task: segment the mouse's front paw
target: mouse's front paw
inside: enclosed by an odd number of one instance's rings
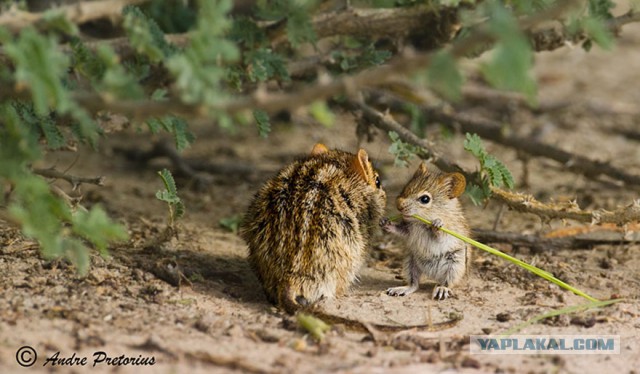
[[[443,226],[444,225],[441,219],[437,218],[432,221],[430,229],[434,235],[438,235],[442,233],[442,231],[440,230]]]
[[[412,286],[404,286],[400,287],[395,287],[387,289],[386,293],[390,296],[405,296],[410,294],[416,291],[417,288]]]
[[[392,232],[393,224],[390,219],[386,217],[382,217],[379,222],[380,227],[385,231],[390,232]]]
[[[453,296],[453,292],[447,287],[443,286],[436,286],[433,291],[433,299],[440,300],[446,300],[448,297]]]

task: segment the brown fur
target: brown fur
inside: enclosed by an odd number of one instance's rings
[[[369,161],[366,151],[360,149],[356,155],[347,152],[327,149],[323,144],[317,144],[308,157],[294,162],[283,169],[257,192],[247,211],[240,233],[249,246],[249,261],[269,300],[291,313],[322,298],[330,298],[344,294],[355,279],[361,266],[372,235],[383,212],[386,196],[379,183],[378,175]]]

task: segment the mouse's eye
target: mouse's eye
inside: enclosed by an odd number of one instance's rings
[[[378,175],[377,177],[376,175],[375,182],[376,188],[379,188],[377,189],[381,188],[381,182]]]
[[[420,203],[424,204],[428,204],[431,200],[431,197],[429,195],[425,194],[425,195],[420,196],[420,198],[418,199]]]

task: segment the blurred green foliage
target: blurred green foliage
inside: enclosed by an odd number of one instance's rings
[[[105,103],[120,101],[135,105],[138,101],[188,104],[207,114],[223,128],[232,129],[249,116],[232,114],[215,109],[229,100],[267,86],[279,89],[310,83],[308,76],[292,81],[288,64],[324,49],[328,78],[356,73],[388,62],[393,56],[393,49],[373,37],[342,35],[321,47],[311,21],[325,3],[313,0],[258,0],[254,8],[234,14],[232,0],[153,0],[139,7],[129,6],[124,9],[119,29],[132,51],[124,58],[119,45],[108,40],[88,43],[79,33],[79,27],[65,18],[60,9],[48,11],[41,22],[11,31],[0,24],[1,57],[6,61],[0,65],[0,87],[11,88],[11,95],[0,90],[0,184],[9,193],[0,195],[0,203],[21,226],[25,235],[38,241],[47,258],[65,257],[72,260],[82,273],[89,268],[89,247],[105,254],[110,243],[127,239],[126,230],[107,216],[98,205],[86,210],[71,206],[54,194],[46,181],[32,172],[31,167],[50,153],[72,144],[83,143],[95,147],[104,133],[96,121],[96,108],[85,105],[87,97],[97,96]],[[558,4],[553,0],[491,0],[479,2],[467,0],[362,0],[353,4],[381,8],[409,7],[426,4],[433,7],[463,7],[465,16],[457,40],[465,39],[479,23],[496,39],[492,54],[481,69],[486,80],[500,88],[522,92],[533,102],[537,88],[531,74],[533,52],[526,36],[518,27],[518,18]],[[604,48],[610,48],[614,39],[604,23],[612,17],[613,2],[609,0],[590,0],[563,22],[568,33],[588,35],[583,47],[588,50],[594,43]],[[430,66],[423,71],[428,86],[446,102],[459,99],[465,76],[446,47],[433,53]],[[513,180],[506,166],[487,153],[478,137],[468,135],[464,147],[479,160],[484,184],[469,186],[469,192],[477,202],[486,198],[489,185],[513,187]],[[166,115],[131,118],[152,133],[167,132],[173,137],[177,150],[186,149],[195,139],[186,120],[167,110]],[[185,213],[170,173],[164,170],[160,175],[166,187],[156,197],[168,204],[172,223]],[[396,158],[396,165],[405,165],[420,149],[401,141],[396,133],[388,133],[392,143],[389,150]],[[308,113],[327,127],[336,121],[328,102],[313,99],[308,102]],[[272,130],[270,114],[261,110],[254,110],[252,117],[261,136],[267,137]],[[421,135],[428,120],[417,105],[410,104],[411,128]],[[26,3],[2,0],[0,10],[26,9]],[[188,33],[186,44],[173,45],[165,34]],[[288,44],[276,47],[269,41],[274,35],[286,37]],[[345,4],[336,3],[332,10],[346,10]]]

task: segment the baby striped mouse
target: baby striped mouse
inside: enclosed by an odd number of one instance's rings
[[[402,215],[402,221],[395,223],[386,218],[382,218],[380,224],[384,231],[399,235],[405,239],[408,252],[404,267],[405,279],[409,282],[408,286],[395,287],[387,289],[387,294],[393,296],[404,296],[415,292],[419,287],[420,278],[424,273],[428,278],[437,282],[432,295],[434,299],[443,300],[452,295],[451,287],[458,283],[464,276],[469,256],[466,243],[439,230],[443,226],[462,235],[469,236],[469,229],[458,198],[464,192],[466,183],[464,176],[459,173],[445,173],[435,170],[429,170],[423,161],[396,200],[397,208]],[[413,217],[414,214],[433,222],[431,227]]]

